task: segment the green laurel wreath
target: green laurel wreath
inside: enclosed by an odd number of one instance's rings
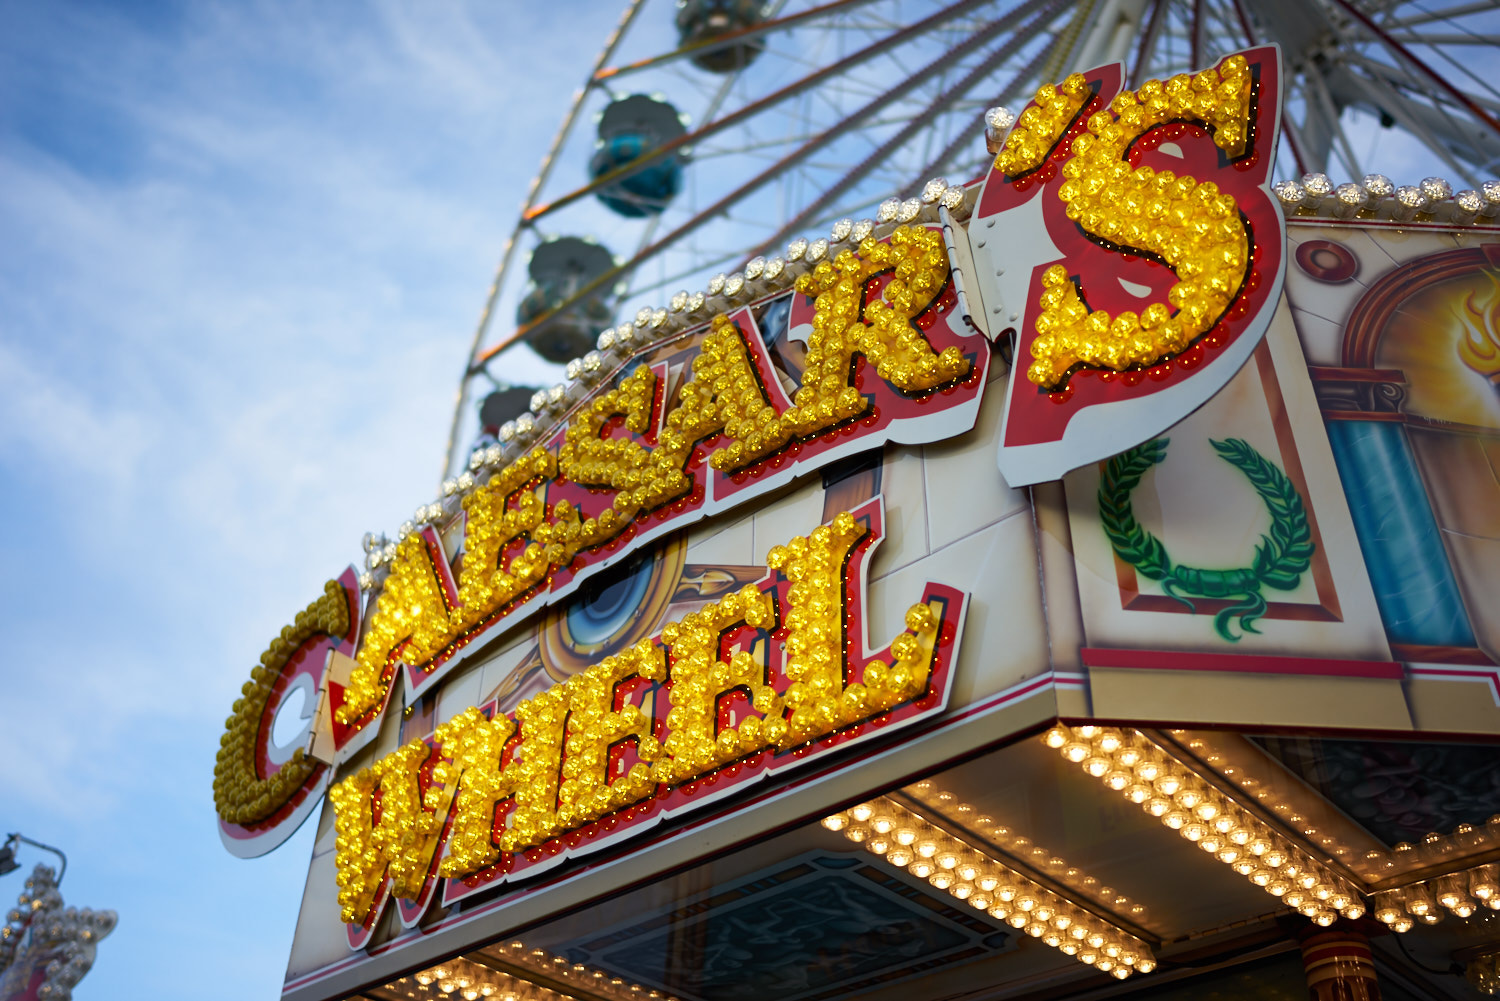
[[[1159,581],[1164,592],[1196,614],[1197,610],[1189,596],[1235,602],[1214,615],[1214,628],[1228,642],[1239,642],[1230,625],[1236,618],[1242,632],[1259,632],[1253,624],[1268,610],[1262,589],[1294,590],[1315,552],[1303,499],[1283,471],[1241,439],[1209,440],[1220,456],[1243,473],[1264,502],[1272,518],[1269,534],[1262,536],[1250,566],[1226,570],[1197,568],[1173,563],[1159,539],[1139,525],[1132,511],[1131,493],[1147,470],[1164,460],[1169,439],[1154,439],[1112,457],[1107,463],[1097,496],[1102,524],[1116,554],[1147,579]]]

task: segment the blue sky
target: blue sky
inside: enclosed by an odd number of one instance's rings
[[[499,251],[539,158],[619,11],[619,3],[520,3],[204,4],[0,0],[0,507],[0,604],[6,647],[0,690],[0,832],[18,830],[68,851],[64,896],[71,905],[118,909],[122,920],[76,997],[264,999],[278,997],[303,881],[312,825],[268,858],[242,862],[222,851],[214,829],[210,775],[224,716],[264,644],[353,559],[365,529],[390,530],[435,493],[457,376]],[[0,897],[20,892],[21,873],[0,880]]]
[[[0,684],[0,832],[17,830],[68,852],[67,903],[118,910],[122,919],[77,998],[278,997],[305,871],[311,826],[272,856],[241,862],[220,848],[213,821],[210,774],[225,714],[263,646],[341,567],[358,558],[362,531],[392,528],[435,493],[456,380],[499,250],[542,151],[619,11],[613,4],[576,5],[576,35],[537,25],[545,4],[130,4],[0,1],[0,513],[10,527],[0,545],[0,604],[7,649]],[[0,879],[0,896],[13,901],[23,873]],[[49,858],[25,849],[25,867]]]

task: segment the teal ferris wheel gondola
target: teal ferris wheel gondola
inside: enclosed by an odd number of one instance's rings
[[[683,117],[673,105],[657,97],[638,94],[613,101],[600,116],[596,150],[590,161],[590,176],[596,181],[681,138],[686,132]],[[659,158],[599,190],[596,196],[611,210],[628,219],[658,215],[681,190],[687,157],[679,151]]]

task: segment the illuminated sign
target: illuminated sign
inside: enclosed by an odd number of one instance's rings
[[[1056,87],[1044,86],[1021,114],[987,177],[968,231],[991,336],[1013,335],[1017,341],[998,461],[1013,486],[1049,480],[1139,444],[1173,425],[1214,395],[1243,365],[1265,333],[1280,297],[1285,265],[1285,222],[1268,186],[1276,146],[1281,103],[1278,49],[1268,45],[1229,56],[1210,69],[1124,90],[1119,64],[1072,76]]]
[[[867,640],[866,571],[871,551],[885,534],[879,497],[769,551],[767,577],[704,606],[652,636],[521,703],[508,715],[493,705],[469,709],[331,787],[330,798],[336,809],[339,902],[353,948],[366,943],[387,900],[394,896],[403,928],[418,922],[442,882],[444,906],[514,875],[531,874],[624,839],[669,816],[696,809],[851,741],[943,710],[968,596],[953,588],[929,582],[904,617],[905,629],[883,649],[871,651]]]
[[[775,361],[750,309],[722,315],[682,337],[639,352],[545,438],[464,495],[446,526],[462,534],[457,553],[449,553],[437,525],[414,531],[400,541],[361,617],[349,581],[342,583],[354,607],[336,621],[310,609],[266,654],[229,721],[214,777],[222,841],[238,855],[262,854],[288,838],[328,779],[306,756],[278,766],[265,760],[266,737],[288,674],[317,665],[335,748],[344,757],[370,738],[399,676],[413,697],[431,689],[462,660],[473,642],[575,592],[579,584],[653,540],[712,515],[737,508],[818,468],[889,442],[938,442],[974,427],[991,355],[990,345],[961,318],[941,232],[935,227],[905,226],[820,262],[799,277],[781,336],[806,344],[794,373]],[[323,657],[332,646],[355,658],[346,684],[322,676]],[[792,373],[801,376],[794,391],[782,382]]]
[[[267,649],[227,724],[213,783],[222,839],[238,855],[262,854],[284,841],[320,800],[343,762],[374,739],[398,685],[409,707],[485,645],[552,604],[571,609],[582,585],[668,534],[759,502],[817,469],[891,443],[926,446],[977,430],[995,338],[1014,337],[1017,362],[985,434],[999,425],[999,465],[1010,486],[1051,478],[1143,443],[1208,400],[1240,369],[1266,331],[1283,280],[1284,222],[1266,187],[1275,145],[1281,85],[1274,47],[1232,55],[1210,70],[1124,91],[1118,65],[1080,74],[1039,92],[1001,148],[966,224],[900,226],[876,240],[867,223],[842,252],[807,256],[779,308],[741,306],[634,352],[597,355],[596,375],[558,392],[562,410],[524,419],[538,433],[481,451],[461,489],[377,557],[367,580],[346,572]],[[332,788],[339,815],[341,903],[356,942],[392,897],[409,927],[441,886],[444,901],[600,846],[848,738],[940,709],[964,595],[930,583],[904,634],[868,663],[845,653],[863,649],[863,560],[882,532],[879,504],[849,501],[855,521],[839,520],[782,549],[762,582],[713,602],[653,637],[519,703],[509,715],[495,702],[464,712]],[[277,748],[271,738],[277,710],[299,691],[318,700],[323,749]],[[848,563],[807,583],[797,546],[843,545]],[[811,634],[799,623],[830,612],[837,587],[843,625]]]

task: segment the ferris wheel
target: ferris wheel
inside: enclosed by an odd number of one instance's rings
[[[1280,44],[1287,85],[1276,174],[1286,179],[1315,174],[1391,187],[1376,171],[1409,171],[1402,184],[1436,173],[1476,188],[1500,171],[1500,91],[1484,67],[1500,50],[1500,5],[1491,0],[771,0],[629,0],[544,155],[504,249],[466,360],[445,460],[445,477],[460,474],[473,448],[526,410],[616,323],[649,322],[751,278],[843,218],[869,216],[890,222],[983,173],[992,154],[984,140],[987,108],[1024,104],[1037,87],[1089,66],[1122,61],[1128,85],[1210,65],[1229,52],[1265,42]]]

